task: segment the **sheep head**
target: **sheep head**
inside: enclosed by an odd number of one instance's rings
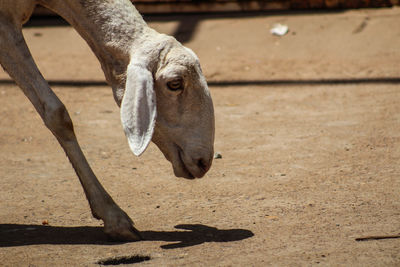
[[[207,84],[202,72],[198,58],[191,50],[183,46],[173,38],[162,35],[162,40],[145,45],[145,49],[134,51],[131,56],[131,60],[128,66],[125,91],[121,106],[121,121],[131,149],[135,155],[139,156],[144,152],[150,141],[154,142],[171,163],[176,176],[186,178],[203,177],[212,164],[213,154],[214,132],[215,132],[213,104]]]

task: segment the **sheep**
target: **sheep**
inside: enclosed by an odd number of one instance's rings
[[[100,1],[96,0],[77,1],[73,0],[3,0],[0,4],[0,63],[29,99],[46,125],[61,145],[75,170],[84,190],[94,217],[103,220],[105,233],[113,240],[134,241],[142,239],[139,231],[135,228],[132,220],[114,201],[99,182],[82,152],[75,135],[72,122],[64,105],[50,88],[38,69],[25,42],[22,32],[22,25],[28,20],[37,4],[44,6],[57,13],[70,23],[86,41],[100,62],[107,82],[112,88],[115,101],[120,108],[121,122],[130,148],[135,155],[140,156],[152,140],[171,163],[176,176],[190,179],[203,177],[212,165],[214,136],[215,129],[213,103],[197,57],[191,50],[185,47],[172,37],[159,33],[147,26],[142,17],[129,0]]]

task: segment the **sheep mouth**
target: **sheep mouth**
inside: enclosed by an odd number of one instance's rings
[[[202,178],[206,174],[209,169],[210,164],[201,160],[196,161],[192,159],[191,154],[186,154],[184,150],[180,146],[175,143],[171,143],[171,145],[167,151],[165,149],[166,153],[163,152],[167,160],[171,162],[173,169],[173,171],[176,177],[180,177],[188,179]]]
[[[182,155],[183,151],[179,148],[178,149],[178,156],[180,163],[181,170],[183,171],[183,175],[179,176],[188,179],[194,179],[195,177],[188,169],[185,164],[184,159],[183,161]]]
[[[184,153],[180,146],[174,143],[174,151],[170,161],[171,161],[173,168],[175,176],[184,178],[189,179],[193,179],[199,176],[192,172],[189,168],[185,162],[184,157]]]

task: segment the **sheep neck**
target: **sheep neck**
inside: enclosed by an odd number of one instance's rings
[[[129,0],[100,1],[92,0],[39,0],[40,4],[54,11],[68,21],[87,42],[99,60],[107,81],[112,86],[116,102],[120,106],[124,90],[126,79],[126,70],[130,60],[131,47],[135,47],[135,42],[140,43],[144,37],[150,30],[139,13]]]

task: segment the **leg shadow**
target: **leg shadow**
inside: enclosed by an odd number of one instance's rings
[[[102,245],[115,244],[109,241],[103,231],[103,227],[92,227],[88,226],[84,227],[62,227],[54,226],[32,225],[4,224],[0,224],[0,247],[7,247],[22,246],[42,244],[63,245],[70,245],[93,244]]]

